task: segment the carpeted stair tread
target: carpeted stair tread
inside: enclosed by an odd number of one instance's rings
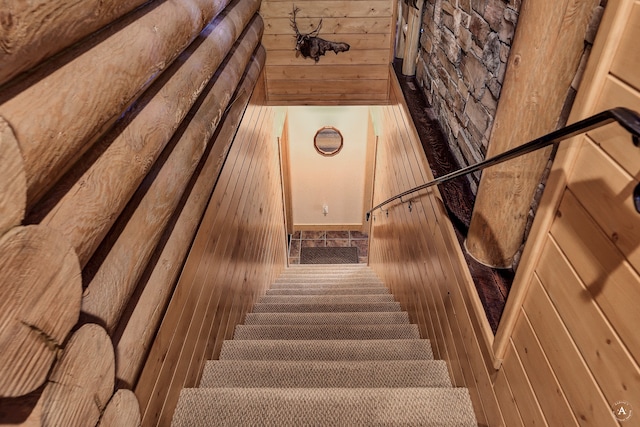
[[[271,289],[266,292],[266,295],[270,296],[281,295],[367,295],[390,294],[389,288],[383,287],[362,287],[356,288],[352,287],[348,288],[313,287],[313,288],[306,287],[304,288],[289,288]]]
[[[377,312],[375,311],[385,312],[402,311],[400,304],[397,302],[360,303],[359,303],[356,302],[352,303],[328,304],[298,304],[276,303],[256,303],[253,308],[253,312],[258,313],[281,312]]]
[[[310,388],[331,387],[368,388],[427,387],[452,387],[445,360],[373,361],[263,361],[216,360],[206,363],[200,387],[257,387]]]
[[[368,274],[338,275],[326,275],[310,274],[306,275],[300,274],[295,275],[283,275],[275,279],[273,283],[280,283],[295,282],[297,281],[305,283],[312,283],[321,281],[328,282],[374,282],[383,283],[377,276]]]
[[[420,339],[420,334],[416,324],[407,325],[237,325],[235,331],[233,340],[346,340],[360,340]]]
[[[218,426],[290,426],[313,425],[365,426],[477,426],[467,388],[452,388],[446,361],[434,361],[430,341],[419,337],[419,330],[382,282],[369,267],[357,264],[323,265],[306,264],[287,268],[236,329],[233,340],[223,341],[218,360],[207,362],[198,389],[182,389],[172,423],[173,427]]]
[[[269,289],[304,289],[327,288],[377,288],[384,287],[383,283],[375,281],[361,282],[358,281],[332,282],[324,280],[317,280],[313,282],[291,281],[292,282],[274,283]]]
[[[396,301],[395,300],[392,294],[380,294],[376,295],[272,295],[266,295],[261,297],[258,302],[261,303],[274,303],[297,304],[337,304],[354,302],[363,303],[369,303],[392,302]]]
[[[408,314],[409,313],[402,311],[396,312],[340,312],[318,313],[248,313],[245,318],[244,325],[256,325],[260,324],[269,325],[282,325],[295,324],[302,325],[325,324],[410,324]]]
[[[219,359],[224,360],[433,360],[433,355],[429,340],[423,339],[414,339],[410,340],[224,340]]]
[[[433,388],[343,389],[323,388],[294,389],[253,388],[202,388],[182,390],[172,426],[179,427],[217,425],[222,426],[271,425],[276,426],[325,425],[361,426],[392,425],[459,426],[477,426],[473,412],[468,391],[461,388]]]
[[[305,265],[297,264],[292,264],[289,268],[285,269],[281,275],[282,276],[301,274],[333,275],[339,275],[362,274],[375,275],[375,273],[372,269],[365,265],[339,265],[328,264],[330,265],[310,264]]]
[[[312,272],[307,273],[283,274],[276,278],[274,282],[287,281],[298,279],[303,280],[325,280],[329,281],[342,280],[369,280],[380,281],[380,279],[375,273],[363,271],[364,272],[356,272],[344,274],[340,273],[335,274],[325,273],[321,274]]]

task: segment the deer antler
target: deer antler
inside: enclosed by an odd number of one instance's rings
[[[314,29],[311,33],[307,34],[312,37],[315,37],[319,35],[320,30],[322,26],[322,18],[321,18],[319,23],[315,30]]]
[[[296,16],[300,9],[294,6],[293,7],[293,14],[292,12],[293,17],[294,18],[290,19],[290,25],[295,32],[297,37],[298,36],[300,35],[296,22]]]
[[[301,34],[298,29],[296,21],[296,19],[297,13],[301,10],[298,8],[294,6],[296,5],[293,5],[292,19],[290,19],[290,24],[292,28],[295,32],[296,33],[296,37],[303,36],[310,37],[314,37],[318,36],[319,33],[322,26],[322,17],[317,27],[311,32],[307,34]]]

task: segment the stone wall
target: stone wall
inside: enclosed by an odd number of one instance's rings
[[[448,140],[454,155],[461,167],[484,160],[506,69],[506,65],[518,18],[521,0],[425,0],[420,47],[416,77]],[[479,174],[470,177],[471,188],[476,192],[479,178]]]
[[[425,0],[416,78],[443,130],[453,154],[461,167],[483,160],[486,154],[491,132],[521,5],[522,0]],[[599,5],[594,9],[591,22],[585,35],[585,46],[582,61],[566,97],[565,107],[558,121],[558,128],[565,125],[590,52],[607,0],[601,0]],[[480,173],[469,177],[472,190],[476,194]]]

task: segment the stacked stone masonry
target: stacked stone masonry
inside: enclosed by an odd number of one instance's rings
[[[484,159],[506,69],[507,61],[522,0],[426,0],[424,12],[417,73],[416,77],[436,115],[451,146],[459,165],[469,165]],[[473,191],[477,191],[479,174],[470,178]]]

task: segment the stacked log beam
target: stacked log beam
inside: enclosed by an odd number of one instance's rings
[[[114,21],[149,0],[87,0],[80,2],[72,0],[65,0],[53,2],[46,0],[25,2],[16,2],[2,1],[1,21],[8,24],[0,26],[0,63],[4,64],[0,71],[0,85],[22,72],[33,67],[38,63]]]
[[[134,426],[139,426],[141,422],[140,411],[138,401],[134,393],[130,390],[124,389],[119,389],[113,396],[106,407],[97,426],[98,427]]]
[[[153,3],[87,42],[74,47],[35,72],[28,78],[6,88],[0,98],[0,114],[12,127],[19,141],[26,168],[28,191],[28,206],[32,206],[71,165],[76,158],[120,115],[142,90],[170,64],[195,38],[207,23],[225,7],[227,0],[183,0]]]
[[[208,142],[224,111],[261,36],[262,20],[256,16],[236,45],[235,52],[219,70],[219,74],[209,91],[198,103],[198,108],[191,119],[175,135],[170,145],[172,149],[159,169],[147,175],[148,179],[140,188],[144,189],[144,193],[133,212],[108,248],[108,253],[102,257],[99,253],[100,264],[88,285],[82,304],[83,312],[99,320],[110,332],[115,328],[126,305],[172,213],[176,208],[195,168],[199,162]],[[126,201],[105,198],[105,192],[95,194],[94,200],[86,200],[92,195],[79,190],[69,199],[70,209],[77,208],[76,202],[85,201],[90,208],[86,212],[86,224],[97,224],[94,216],[118,205],[124,206]],[[127,173],[116,166],[110,166],[107,157],[117,145],[113,144],[99,160],[106,159],[100,175],[94,175],[96,184],[115,181]],[[204,41],[197,49],[203,51],[202,57],[191,56],[195,61],[193,68],[202,71],[205,59],[212,57]],[[223,35],[213,30],[207,38],[213,46],[220,46],[215,41]],[[137,176],[122,183],[130,186],[137,183]],[[151,127],[157,123],[155,119],[148,122],[147,126]],[[165,115],[158,117],[166,123]],[[82,230],[86,236],[87,227],[83,227]]]
[[[260,0],[132,0],[101,0],[48,2],[37,0],[33,2],[8,2],[0,12],[0,242],[0,424],[139,426],[141,418],[137,398],[131,390],[147,360],[145,356],[161,320],[251,92],[264,65],[264,49],[258,49],[264,26],[257,12]],[[118,371],[120,390],[114,390],[117,365]]]
[[[48,210],[42,222],[53,228],[61,230],[75,248],[82,266],[86,264],[155,162],[218,67],[224,57],[204,43],[194,43],[172,65],[140,98],[123,119],[79,162],[91,164],[79,179],[73,174],[68,174],[59,186],[65,192],[59,200],[56,190],[38,209]],[[217,45],[224,43],[217,38],[232,38],[223,31],[211,38]],[[49,209],[52,200],[58,203]],[[236,2],[239,7],[248,2]]]
[[[115,360],[113,348],[110,338],[100,326],[92,324],[86,324],[74,333],[59,361],[51,374],[50,379],[43,393],[43,424],[54,426],[77,426],[96,425],[113,393],[115,373]]]
[[[26,207],[26,177],[23,160],[21,154],[18,142],[12,129],[6,121],[0,117],[0,181],[2,185],[0,188],[0,236],[11,228],[20,224],[24,218]]]
[[[25,227],[14,227],[0,239],[0,396],[9,397],[21,396],[33,391],[43,384],[61,346],[71,329],[77,322],[80,311],[80,300],[82,291],[80,269],[76,254],[60,233],[43,226],[36,225]]]

